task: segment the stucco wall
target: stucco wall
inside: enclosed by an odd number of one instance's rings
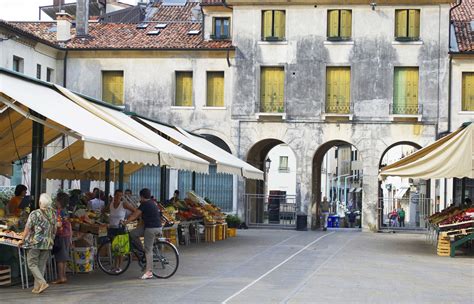
[[[451,131],[455,130],[463,123],[467,121],[474,121],[474,112],[462,111],[462,72],[474,72],[474,57],[470,57],[460,58],[454,58],[452,61],[452,76],[451,83],[452,87],[451,98],[452,103],[451,106],[451,116],[452,120],[451,127]]]

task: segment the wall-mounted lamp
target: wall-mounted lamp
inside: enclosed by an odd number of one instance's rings
[[[265,162],[265,169],[268,174],[270,168],[271,162],[270,158],[267,158]]]
[[[371,4],[370,2],[370,5],[373,11],[375,11],[375,9],[377,5],[377,3],[376,2],[372,2]]]

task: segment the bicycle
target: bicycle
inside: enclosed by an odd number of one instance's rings
[[[131,248],[130,252],[124,255],[113,254],[112,245],[113,238],[108,237],[99,247],[96,257],[96,260],[100,269],[108,275],[121,275],[128,269],[132,260],[132,254],[134,254],[137,259],[139,265],[144,271],[146,263],[145,252],[136,246],[131,239],[129,231],[125,229],[125,233],[129,235]],[[175,274],[179,265],[179,253],[177,249],[168,239],[161,237],[155,239],[153,247],[153,265],[152,272],[155,277],[165,279],[169,278]],[[117,261],[121,261],[117,268]]]

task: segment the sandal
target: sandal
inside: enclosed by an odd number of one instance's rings
[[[153,277],[153,275],[152,274],[148,274],[146,273],[142,275],[140,279],[145,280],[154,278]]]

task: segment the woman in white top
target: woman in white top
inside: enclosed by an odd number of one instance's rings
[[[126,219],[127,210],[132,212],[130,213],[135,213],[135,208],[131,206],[127,203],[122,200],[123,194],[122,190],[119,189],[115,191],[114,196],[113,202],[109,204],[108,208],[109,210],[109,220],[108,237],[112,238],[119,234],[122,234],[124,231],[120,227],[120,222]],[[114,266],[117,272],[121,272],[122,256],[117,256],[114,262]]]

